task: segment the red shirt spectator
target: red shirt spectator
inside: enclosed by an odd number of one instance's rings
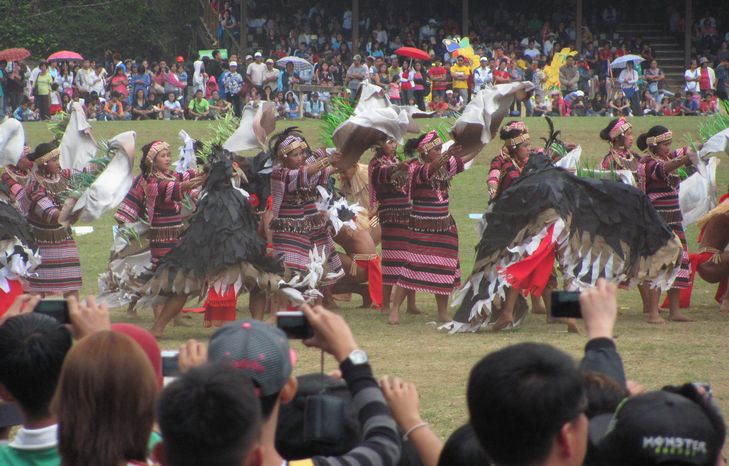
[[[431,84],[432,90],[439,91],[446,90],[448,86],[447,77],[447,71],[444,67],[440,65],[435,66],[431,67],[428,73],[431,80],[432,86]]]

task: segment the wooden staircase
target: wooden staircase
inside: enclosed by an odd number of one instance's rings
[[[636,23],[624,23],[619,26],[616,31],[622,38],[637,37],[641,37],[651,45],[655,52],[655,57],[659,67],[664,73],[666,77],[666,89],[674,92],[683,90],[684,82],[684,72],[686,68],[684,65],[684,49],[683,44],[678,44],[675,38],[670,35],[660,24],[634,22]],[[648,62],[643,65],[648,67]]]

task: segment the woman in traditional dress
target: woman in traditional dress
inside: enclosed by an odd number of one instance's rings
[[[528,129],[522,121],[513,121],[501,128],[500,137],[504,143],[500,153],[492,160],[488,177],[488,188],[493,202],[520,177],[529,159],[532,149]],[[557,284],[556,276],[552,274],[546,286],[538,293],[531,294],[532,310],[535,314],[546,314],[550,305],[551,291]],[[510,324],[519,325],[518,319],[514,322],[513,313],[518,297],[513,296],[506,300],[503,317],[506,327]],[[526,312],[526,303],[523,308]],[[512,293],[517,294],[516,289]]]
[[[20,212],[26,215],[28,212],[29,201],[26,194],[26,187],[33,164],[28,158],[30,151],[30,147],[26,145],[23,150],[23,154],[16,165],[8,165],[0,177],[0,195],[5,194],[12,205]]]
[[[527,127],[522,121],[512,121],[501,129],[500,134],[504,144],[499,155],[494,158],[491,163],[487,181],[489,193],[492,199],[498,198],[515,180],[519,178],[524,167],[528,161],[531,148]]]
[[[607,155],[603,159],[601,163],[601,168],[605,170],[629,170],[634,173],[637,173],[638,164],[640,159],[639,155],[631,151],[634,139],[633,131],[631,123],[624,117],[620,117],[611,121],[600,133],[600,138],[610,144],[610,149]]]
[[[144,180],[143,187],[145,211],[145,217],[150,226],[149,233],[152,273],[156,268],[159,262],[178,242],[182,229],[181,203],[186,193],[191,191],[204,182],[205,178],[194,170],[189,170],[179,174],[170,170],[171,162],[170,144],[159,140],[148,144],[142,148],[142,158],[140,166]],[[161,318],[166,308],[166,305],[156,317],[155,323],[151,331],[156,337],[161,335],[167,322]]]
[[[271,175],[272,217],[270,228],[272,235],[273,256],[282,258],[286,270],[284,275],[287,280],[295,275],[306,276],[310,262],[309,253],[315,247],[320,255],[322,251],[326,256],[325,275],[319,284],[327,305],[333,305],[330,288],[343,273],[341,261],[336,252],[333,239],[327,227],[326,219],[319,211],[315,203],[319,196],[318,186],[327,187],[329,176],[336,170],[331,165],[342,158],[337,152],[330,157],[323,148],[312,153],[306,141],[296,127],[287,129],[272,139],[272,152],[276,158]]]
[[[411,232],[406,257],[397,285],[402,289],[396,291],[388,320],[391,325],[399,323],[398,312],[407,290],[420,291],[434,294],[438,310],[438,320],[442,322],[450,321],[447,311],[448,299],[454,288],[460,285],[460,267],[458,253],[458,232],[456,224],[449,211],[449,194],[450,180],[457,174],[464,170],[464,164],[475,158],[476,152],[460,157],[455,156],[460,150],[460,146],[453,145],[448,150],[443,151],[443,142],[436,131],[430,131],[417,138],[409,140],[405,147],[406,153],[413,153],[416,149],[421,158],[411,163],[410,190],[412,201],[412,207],[409,224]]]
[[[214,303],[206,303],[205,326],[216,325],[235,319],[235,306],[238,294],[244,291],[258,292],[265,299],[267,293],[278,289],[283,269],[279,263],[267,255],[266,241],[257,234],[258,218],[252,205],[242,192],[231,184],[233,174],[232,153],[219,149],[211,156],[209,175],[195,211],[190,218],[190,224],[172,250],[160,260],[152,278],[147,285],[150,292],[169,296],[155,324],[155,330],[161,332],[169,321],[180,312],[190,294],[215,294]]]
[[[59,160],[60,150],[55,143],[40,143],[28,158],[34,162],[34,169],[28,181],[26,189],[29,201],[28,219],[37,242],[42,262],[34,276],[29,277],[28,292],[45,296],[61,294],[65,297],[72,296],[78,297],[78,291],[82,285],[82,279],[78,249],[72,236],[70,226],[59,224],[59,218],[63,204],[60,194],[67,190],[72,174],[71,169],[61,169]]]
[[[410,194],[410,184],[411,166],[406,162],[399,162],[396,156],[397,142],[393,139],[388,139],[375,146],[375,153],[369,165],[369,203],[371,215],[377,215],[381,229],[381,234],[383,293],[383,305],[382,312],[389,315],[393,289],[401,273],[409,244],[410,234],[409,222],[412,205]],[[407,290],[407,312],[413,314],[421,314],[415,303],[415,291]]]
[[[679,186],[681,179],[677,172],[679,168],[691,165],[688,147],[672,150],[672,132],[665,127],[658,125],[638,137],[637,144],[640,149],[646,152],[646,156],[641,159],[638,168],[638,180],[640,189],[647,195],[656,210],[671,230],[679,237],[683,249],[680,269],[672,286],[668,291],[669,311],[669,320],[683,322],[692,320],[679,312],[680,290],[690,287],[690,272],[689,257],[685,235],[682,223],[683,219],[679,204]],[[648,323],[659,324],[666,323],[659,313],[660,290],[651,287],[650,283],[644,281],[642,293],[649,299],[646,308]]]

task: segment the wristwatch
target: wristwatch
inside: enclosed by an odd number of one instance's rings
[[[369,360],[366,352],[360,349],[355,349],[348,355],[347,359],[354,365],[360,365],[368,363]]]

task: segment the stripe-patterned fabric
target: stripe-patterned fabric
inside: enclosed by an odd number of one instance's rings
[[[435,172],[430,171],[430,164],[414,163],[415,169],[411,188],[412,204],[410,223],[411,232],[408,252],[397,285],[410,290],[421,291],[441,295],[449,295],[455,287],[460,285],[460,267],[458,255],[458,230],[449,212],[448,184],[450,179],[465,168],[459,157],[451,157],[445,166]]]
[[[388,286],[396,285],[407,257],[410,238],[409,220],[412,206],[410,198],[410,187],[406,180],[401,187],[392,176],[398,160],[394,157],[379,156],[372,159],[369,166],[369,175],[371,194],[370,207],[372,211],[377,213],[381,227],[381,248],[383,285]]]
[[[145,182],[143,176],[140,174],[135,177],[131,187],[116,212],[114,218],[121,223],[132,223],[138,221],[140,217],[145,218],[144,205],[144,188]]]
[[[638,178],[641,189],[646,193],[656,210],[666,223],[669,228],[680,238],[683,248],[681,267],[671,289],[684,289],[690,286],[690,265],[687,244],[682,222],[683,221],[679,203],[679,192],[680,176],[675,172],[666,172],[665,163],[648,156],[642,158],[638,167]],[[671,159],[683,156],[683,149],[678,149],[671,154]]]
[[[165,255],[178,243],[182,228],[181,203],[184,195],[181,187],[181,183],[189,180],[197,174],[193,169],[182,173],[168,172],[165,177],[159,177],[155,175],[151,175],[146,178],[143,191],[145,197],[143,202],[146,202],[146,218],[151,219],[150,230],[150,249],[152,257],[152,264],[155,268],[160,259]]]
[[[38,175],[30,180],[27,187],[30,204],[28,219],[36,237],[41,262],[34,275],[28,278],[28,292],[47,295],[62,294],[79,290],[82,284],[79,254],[76,244],[69,232],[54,240],[44,240],[63,228],[58,222],[61,203],[56,194],[65,187],[67,181],[71,176],[70,170],[63,170],[58,182],[52,182],[53,192],[47,190],[43,179]]]
[[[14,207],[24,215],[28,214],[30,203],[25,187],[29,177],[28,173],[16,168],[8,166],[0,177],[0,192],[6,189],[10,196],[10,200]]]
[[[315,246],[319,252],[323,250],[327,258],[325,274],[338,273],[342,268],[341,260],[336,252],[334,242],[325,224],[320,221],[320,213],[315,205],[318,194],[316,186],[326,186],[331,169],[327,168],[311,176],[307,175],[305,166],[293,171],[277,164],[271,173],[272,199],[272,210],[275,216],[270,226],[272,232],[273,254],[282,257],[287,276],[308,273],[309,253]],[[321,280],[320,286],[330,286],[337,280]]]

